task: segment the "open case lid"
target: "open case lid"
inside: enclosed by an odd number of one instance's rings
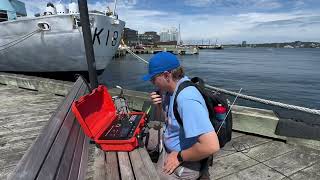
[[[102,130],[110,125],[116,114],[116,109],[112,100],[112,99],[105,86],[100,85],[92,91],[92,93],[86,95],[79,98],[79,100],[73,102],[72,106],[72,110],[81,126],[84,131],[84,133],[92,139]]]

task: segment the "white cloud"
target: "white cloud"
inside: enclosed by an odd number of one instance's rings
[[[138,30],[140,34],[146,31],[155,31],[160,32],[161,29],[167,28],[172,26],[177,27],[181,23],[181,32],[182,40],[186,41],[197,40],[210,40],[212,42],[218,39],[219,43],[239,43],[243,40],[250,42],[263,42],[305,40],[320,41],[320,26],[316,17],[320,16],[320,11],[316,10],[284,12],[282,13],[270,13],[252,12],[236,14],[222,15],[216,15],[212,13],[208,14],[182,14],[171,11],[137,9],[135,6],[138,0],[127,0],[122,2],[117,5],[117,10],[120,19],[126,21],[126,27]],[[34,12],[40,9],[44,10],[46,2],[43,1],[25,0],[29,12]],[[105,1],[89,4],[89,9],[94,9],[104,11],[108,5],[113,9],[113,3],[108,3]],[[256,0],[255,2],[260,5],[269,3],[269,8],[274,7],[279,7],[274,0]],[[207,0],[201,2],[208,3],[217,3],[221,0]],[[245,3],[244,0],[236,0],[240,3]],[[200,0],[194,0],[194,2],[200,2]],[[252,2],[254,0],[246,0]],[[230,0],[225,1],[230,3]]]
[[[181,26],[181,33],[182,39],[186,41],[197,40],[211,40],[212,43],[216,38],[221,43],[239,43],[243,40],[247,40],[253,42],[263,42],[305,40],[319,41],[320,33],[320,24],[311,22],[316,22],[315,20],[307,21],[317,13],[305,13],[301,12],[297,13],[296,12],[280,13],[276,14],[272,13],[250,13],[246,14],[218,16],[214,15],[192,15],[170,14],[167,16],[161,18],[157,17],[149,17],[147,22],[158,22],[154,26],[162,28],[173,26],[177,27],[180,22]],[[277,29],[271,26],[277,23],[281,23],[281,21],[291,22],[291,25],[282,26],[276,25]],[[266,23],[270,23],[268,28],[263,28],[258,26]],[[134,24],[130,24],[133,29],[144,30]],[[300,26],[305,23],[308,26]],[[141,18],[139,22],[143,21]],[[297,21],[303,21],[300,23]]]
[[[205,7],[212,3],[214,0],[187,0],[183,3],[188,6],[199,7]]]
[[[188,6],[199,7],[209,7],[207,6],[212,5],[215,7],[222,8],[227,8],[225,7],[232,8],[241,8],[245,7],[246,8],[250,8],[269,9],[273,9],[277,8],[282,7],[282,3],[277,0],[185,0],[184,3],[184,4]]]
[[[27,15],[32,17],[33,15],[34,17],[34,14],[43,12],[45,9],[47,2],[48,1],[42,1],[38,0],[40,1],[28,0],[26,0],[22,2],[26,3],[25,4],[27,12]]]

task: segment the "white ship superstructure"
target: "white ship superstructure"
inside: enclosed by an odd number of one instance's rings
[[[79,11],[77,3],[70,3],[68,9],[62,4],[58,4],[55,6],[47,6],[45,11],[42,16],[29,18],[24,17],[20,19],[0,22],[0,71],[40,72],[56,72],[79,71],[87,71],[87,64],[85,56],[85,52]],[[96,66],[97,70],[103,70],[115,54],[120,42],[122,33],[125,23],[117,18],[117,16],[110,13],[98,13],[89,13],[89,18],[92,32],[93,44],[94,49]]]

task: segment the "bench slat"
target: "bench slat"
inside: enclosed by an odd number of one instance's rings
[[[106,164],[105,169],[106,167],[106,172],[107,180],[119,180],[120,178],[118,166],[118,161],[116,152],[106,152]]]
[[[136,150],[129,152],[129,154],[133,170],[136,177],[137,178],[140,180],[146,180],[150,179],[150,178],[142,159],[143,159],[140,155],[140,153]]]
[[[77,139],[80,130],[80,126],[79,126],[75,123],[74,122],[70,135],[68,139],[67,145],[59,166],[55,180],[56,179],[63,179],[63,177],[68,177],[69,171],[70,171],[71,163],[73,156],[76,143],[75,139]]]
[[[60,127],[63,122],[65,116],[70,108],[72,103],[75,98],[80,96],[79,91],[80,88],[84,83],[82,79],[78,78],[70,92],[67,96],[65,100],[59,106],[55,112],[51,117],[47,126],[43,129],[41,133],[37,138],[32,146],[24,155],[15,169],[11,174],[8,179],[11,180],[16,180],[20,179],[27,180],[31,180],[35,179],[46,157]]]
[[[78,180],[84,180],[86,178],[86,174],[88,166],[88,159],[89,147],[89,143],[90,139],[86,136],[84,138],[83,148],[82,152],[80,165],[79,170]]]
[[[98,148],[95,148],[95,153],[94,170],[94,174],[93,179],[96,180],[105,180],[106,178],[105,161],[105,152]]]
[[[130,162],[130,158],[129,157],[128,152],[118,152],[117,155],[118,153],[119,166],[121,177],[122,180],[134,180],[134,176]]]
[[[71,130],[70,130],[75,123],[74,118],[74,116],[70,109],[66,118],[53,144],[41,169],[37,178],[38,179],[40,180],[45,179],[50,180],[54,179],[56,173],[56,169],[59,167],[60,161],[68,141],[67,141]]]
[[[56,175],[56,171],[59,167],[63,155],[65,151],[66,146],[72,142],[73,141],[75,141],[75,139],[69,139],[72,140],[68,142],[70,134],[72,131],[73,126],[77,126],[77,123],[74,115],[70,107],[69,110],[65,117],[62,127],[61,127],[51,148],[42,167],[39,172],[37,179],[41,180],[44,179],[48,180],[52,180],[54,179]],[[79,94],[84,94],[85,90],[86,90],[86,86],[83,84],[78,93]]]
[[[146,169],[149,174],[150,179],[155,180],[160,180],[159,176],[155,167],[148,153],[145,148],[139,148],[138,150],[140,154],[140,155],[142,158],[144,165]]]
[[[79,169],[82,155],[83,149],[88,147],[84,147],[84,141],[86,140],[85,135],[83,132],[84,131],[80,131],[77,141],[75,151],[73,157],[73,158],[69,175],[68,179],[71,180],[80,178],[79,177],[79,173],[80,173]],[[81,126],[78,123],[76,124],[79,126]]]

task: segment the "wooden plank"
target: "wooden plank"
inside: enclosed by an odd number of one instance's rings
[[[289,176],[301,170],[306,168],[319,161],[320,157],[319,151],[307,148],[301,147],[299,148],[286,154],[277,157],[265,162],[266,165],[273,168],[287,176]]]
[[[214,154],[214,157],[215,159],[232,154],[233,154],[240,150],[244,152],[248,152],[251,148],[267,143],[273,140],[250,135],[246,135],[244,136],[240,136],[238,137],[233,139],[224,146],[221,150]]]
[[[116,152],[106,152],[106,164],[105,169],[106,167],[106,172],[107,180],[119,180],[120,178],[119,172],[119,168],[117,156]]]
[[[232,131],[232,139],[246,135],[246,134],[234,131]]]
[[[44,128],[42,132],[38,137],[33,145],[27,152],[23,157],[13,172],[8,179],[11,180],[16,180],[20,179],[29,180],[35,179],[38,172],[51,146],[60,127],[63,122],[65,115],[68,111],[69,107],[70,107],[73,100],[77,95],[80,88],[83,84],[83,80],[79,78],[75,83],[72,89],[65,100],[61,105],[51,117],[48,125]]]
[[[85,138],[85,133],[84,135],[83,131],[80,131],[77,141],[76,146],[73,157],[70,171],[69,175],[68,180],[78,179],[79,175],[79,169],[81,161],[82,153],[84,147],[83,146]],[[80,126],[79,124],[76,125]]]
[[[70,108],[69,111],[65,120],[57,135],[55,140],[39,172],[37,179],[42,180],[40,179],[45,179],[49,180],[54,179],[56,171],[62,158],[63,153],[67,144],[67,141],[71,131],[72,127],[75,123],[75,118]]]
[[[65,95],[70,90],[71,84],[70,82],[61,81],[59,80],[49,79],[38,77],[29,76],[25,75],[17,74],[6,73],[0,72],[0,83],[5,84],[21,87],[28,89],[37,90],[47,92],[52,92],[50,93]]]
[[[69,171],[70,169],[73,156],[75,147],[76,145],[76,140],[78,136],[80,130],[80,126],[78,126],[74,123],[73,128],[72,126],[71,132],[62,157],[61,161],[59,165],[55,179],[66,179],[67,176],[68,178]]]
[[[307,168],[300,171],[299,171],[293,175],[291,176],[290,177],[291,180],[299,180],[303,179],[310,180],[319,180],[320,178],[320,170],[319,172],[320,166],[320,162],[317,163]]]
[[[257,164],[260,163],[246,156],[240,152],[234,154],[216,159],[213,160],[213,164],[210,168],[209,166],[209,171],[210,175],[216,179],[218,179],[229,175],[235,173],[252,166]]]
[[[3,180],[7,179],[9,175],[9,171],[10,173],[15,167],[15,165],[13,165],[9,166],[0,168],[0,179]]]
[[[118,155],[119,166],[121,178],[123,180],[134,180],[134,176],[130,162],[130,158],[129,157],[128,152],[119,152],[117,153]]]
[[[130,152],[129,153],[130,159],[135,176],[137,178],[140,180],[146,180],[151,179],[148,172],[147,172],[146,168],[143,163],[142,156],[141,158],[139,151],[137,149]]]
[[[82,153],[81,156],[81,160],[79,165],[79,169],[78,180],[83,180],[85,179],[88,167],[88,161],[89,145],[89,140],[90,140],[86,135],[84,138]]]
[[[294,145],[289,145],[282,142],[274,141],[267,143],[250,149],[250,150],[246,155],[261,162],[263,162],[281,155],[289,152],[295,150],[296,147],[292,146]]]
[[[106,161],[105,163],[106,158],[105,156],[105,152],[98,148],[96,148],[95,151],[94,169],[94,174],[93,179],[96,180],[105,180],[106,178],[106,171],[105,167]]]
[[[285,177],[286,176],[284,176],[270,168],[262,164],[258,164],[256,165],[238,172],[221,179],[222,180],[238,179],[247,180],[247,179],[254,180],[275,180],[275,179],[279,180]]]
[[[155,180],[160,180],[160,178],[154,165],[148,153],[145,148],[139,148],[138,150],[140,154],[140,155],[142,158],[142,160],[146,169],[149,174],[150,179]]]
[[[89,142],[91,141],[88,141],[88,160],[85,178],[87,180],[93,180],[94,178],[94,172],[96,168],[94,167],[95,157],[95,150],[98,149],[94,144],[90,144]],[[89,138],[86,139],[90,140]],[[105,158],[104,159],[105,161]]]

